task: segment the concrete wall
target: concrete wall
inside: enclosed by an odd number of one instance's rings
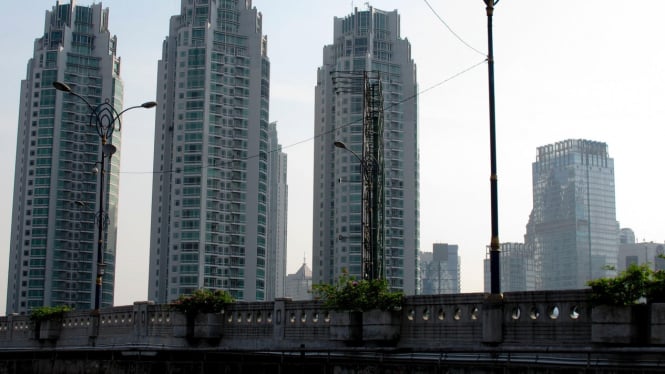
[[[75,311],[66,314],[62,321],[36,326],[25,316],[0,317],[0,354],[22,352],[97,352],[101,351],[134,352],[138,355],[167,351],[262,352],[310,352],[377,352],[408,352],[442,360],[443,355],[466,354],[485,354],[489,357],[516,353],[533,356],[555,354],[582,362],[594,355],[613,355],[611,360],[621,362],[617,357],[639,351],[643,359],[647,353],[665,354],[665,316],[663,304],[639,307],[641,314],[614,323],[605,311],[594,320],[587,290],[505,293],[501,299],[485,294],[427,295],[408,297],[401,311],[386,318],[385,335],[380,330],[382,324],[371,323],[373,338],[369,338],[369,322],[351,318],[348,313],[327,310],[318,301],[295,301],[280,299],[273,302],[240,302],[228,305],[221,314],[197,316],[195,326],[182,315],[163,305],[139,302],[134,305],[102,309],[97,316],[88,311]]]

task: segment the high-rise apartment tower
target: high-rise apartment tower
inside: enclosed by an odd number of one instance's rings
[[[334,18],[334,43],[323,48],[323,65],[318,69],[315,93],[315,135],[313,196],[313,283],[332,283],[345,271],[359,278],[363,276],[362,239],[363,196],[362,191],[363,165],[377,161],[363,154],[363,119],[365,95],[363,78],[368,76],[381,81],[383,97],[383,137],[379,140],[383,149],[383,224],[384,236],[382,272],[392,288],[414,295],[419,288],[418,263],[419,239],[419,176],[416,67],[411,57],[410,42],[400,36],[400,18],[396,10],[388,12],[369,7],[342,18]],[[335,142],[342,142],[347,149],[335,148]]]
[[[229,290],[237,300],[266,300],[268,290],[268,278],[270,257],[268,245],[270,187],[269,84],[270,63],[267,54],[267,39],[262,33],[262,16],[249,0],[182,0],[180,14],[171,18],[169,34],[163,44],[163,53],[158,65],[158,108],[156,120],[149,286],[149,298],[159,302],[165,302],[200,288]]]
[[[268,210],[269,223],[268,227],[267,246],[269,260],[267,264],[267,277],[270,281],[267,284],[266,300],[270,300],[281,297],[285,297],[286,281],[286,260],[288,201],[287,168],[287,157],[278,141],[277,122],[271,122],[269,126],[269,160],[268,177],[269,183]]]
[[[26,313],[34,307],[66,304],[79,309],[91,309],[94,303],[98,236],[96,216],[99,211],[99,176],[91,172],[101,158],[101,142],[95,126],[90,125],[90,108],[81,98],[55,91],[53,81],[64,82],[93,106],[108,101],[118,113],[122,110],[123,85],[120,79],[120,60],[116,55],[116,38],[110,34],[108,27],[109,11],[98,4],[78,7],[73,0],[68,5],[57,2],[51,11],[46,11],[44,34],[34,42],[34,54],[28,63],[26,79],[22,81],[16,157],[7,298],[7,313]],[[105,269],[100,306],[113,305],[116,244],[120,134],[117,130],[109,140],[118,150],[106,167],[104,221],[103,241]]]
[[[533,207],[527,227],[526,243],[534,252],[538,277],[536,289],[574,289],[585,288],[587,280],[613,275],[605,266],[616,267],[618,255],[619,226],[616,220],[614,170],[613,159],[609,157],[608,148],[605,143],[586,140],[566,140],[537,148],[537,161],[532,164],[533,180]]]

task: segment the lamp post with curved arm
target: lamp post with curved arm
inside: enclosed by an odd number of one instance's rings
[[[89,125],[95,128],[101,140],[102,151],[101,160],[95,163],[100,165],[99,170],[93,169],[94,173],[98,171],[100,175],[99,188],[99,212],[97,218],[98,239],[97,248],[97,270],[95,286],[95,291],[94,310],[98,312],[101,302],[102,282],[105,271],[104,252],[104,222],[107,221],[104,209],[104,201],[106,173],[105,166],[107,156],[110,162],[112,156],[116,151],[116,147],[112,144],[109,141],[117,127],[118,132],[121,128],[121,115],[130,110],[138,108],[143,108],[147,109],[155,107],[158,104],[154,101],[149,101],[137,106],[132,106],[118,113],[108,99],[94,107],[87,99],[73,91],[70,86],[62,82],[56,81],[52,85],[58,90],[70,94],[79,98],[90,108]]]
[[[362,237],[362,279],[378,279],[383,278],[383,260],[381,244],[378,238],[383,228],[379,226],[375,204],[377,198],[375,188],[377,183],[378,163],[372,156],[362,157],[346,146],[346,144],[340,141],[335,141],[334,146],[349,152],[358,160],[361,166],[362,184],[362,211],[361,215]]]

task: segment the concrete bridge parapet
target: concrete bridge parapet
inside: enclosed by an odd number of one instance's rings
[[[632,309],[642,309],[640,317],[624,317],[620,320],[612,320],[614,312],[602,312],[590,303],[588,290],[513,292],[499,296],[480,293],[408,296],[402,310],[391,315],[371,314],[357,318],[346,312],[329,311],[319,301],[295,301],[280,299],[270,302],[239,302],[228,305],[221,313],[195,319],[196,326],[187,326],[190,322],[167,305],[157,305],[150,302],[137,302],[132,305],[101,309],[97,315],[87,311],[72,311],[49,327],[32,324],[28,316],[14,315],[0,318],[0,352],[33,352],[46,350],[69,351],[97,351],[104,350],[140,352],[202,350],[218,352],[339,352],[355,351],[409,352],[430,357],[466,352],[497,357],[504,354],[552,354],[556,352],[564,357],[602,355],[608,352],[636,352],[665,353],[665,304],[642,305]]]

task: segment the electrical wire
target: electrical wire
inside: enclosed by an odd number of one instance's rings
[[[462,75],[487,62],[486,58],[452,75],[447,78],[424,89],[412,95],[394,103],[384,108],[384,111],[392,108],[393,107],[411,100],[448,82]],[[360,120],[355,120],[323,132],[316,134],[313,136],[296,142],[291,144],[267,151],[267,154],[281,151],[313,140],[317,138],[352,125],[362,123],[362,119]],[[259,154],[254,154],[244,158],[229,160],[224,162],[219,165],[204,165],[200,166],[200,169],[211,167],[222,167],[233,162],[244,161],[259,157]],[[119,174],[154,174],[177,173],[181,173],[181,170],[164,170],[166,171],[136,172],[120,171]]]
[[[425,4],[429,7],[432,12],[449,31],[453,36],[459,40],[459,41],[470,49],[483,56],[487,56],[487,53],[481,51],[475,48],[468,43],[464,40],[455,32],[452,29],[435,10],[430,4],[428,0],[424,0]]]

